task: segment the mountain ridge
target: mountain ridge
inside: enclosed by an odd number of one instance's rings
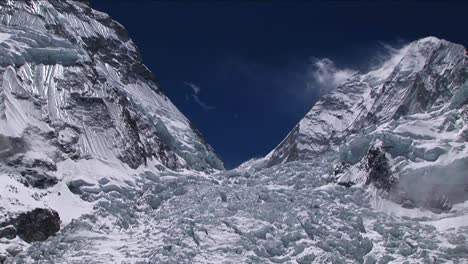
[[[435,49],[440,45],[448,45],[456,47],[457,59],[464,58],[464,47],[460,45],[450,43],[446,41],[438,39],[434,37],[428,37],[420,40],[416,41],[401,49],[394,56],[378,69],[362,74],[355,74],[346,82],[339,86],[336,91],[340,92],[344,94],[348,92],[352,93],[354,88],[359,93],[370,92],[363,87],[359,87],[359,85],[370,85],[363,82],[367,81],[363,79],[370,79],[371,82],[373,77],[378,76],[380,82],[373,83],[374,89],[371,89],[373,94],[369,94],[369,96],[376,96],[380,93],[379,89],[385,89],[385,86],[382,80],[393,77],[389,75],[394,71],[398,72],[397,66],[402,65],[399,67],[420,67],[425,65],[403,65],[403,63],[418,63],[417,58],[413,61],[408,58],[413,55],[417,55],[417,51],[416,49],[420,43],[425,43],[431,45],[433,44],[432,48]],[[310,119],[314,114],[314,112],[318,112],[320,107],[328,102],[325,100],[335,100],[339,101],[339,98],[330,98],[333,94],[323,96],[299,123],[299,127],[306,127],[307,119]],[[283,147],[279,146],[268,155],[274,156],[270,159],[269,166],[283,162],[289,158],[286,157],[281,157],[281,155],[276,153],[285,151]],[[369,104],[375,104],[373,109],[361,109],[370,112],[370,114],[374,114],[379,106],[379,101]],[[337,132],[343,133],[345,129],[349,129],[347,126],[353,127],[353,124],[349,124],[344,128],[336,128]],[[325,136],[323,135],[316,135],[315,140],[319,140]],[[342,122],[339,120],[335,120],[337,125],[342,125],[346,122]],[[406,60],[402,62],[398,60],[394,60],[399,57]],[[298,128],[294,128],[291,133],[294,134]],[[285,139],[286,141],[292,139],[288,135]],[[331,136],[333,129],[328,129]],[[331,109],[333,102],[329,102]],[[399,107],[399,111],[403,111],[403,109]],[[315,147],[319,148],[320,143]],[[309,122],[319,122],[313,120]],[[345,97],[348,95],[343,95],[341,96]],[[313,158],[312,154],[309,158]],[[405,56],[404,54],[410,52]],[[355,78],[362,78],[358,80]],[[392,63],[394,65],[388,65]],[[397,102],[400,100],[394,100]],[[338,104],[336,107],[340,107]],[[329,110],[333,112],[333,109]],[[365,118],[371,118],[370,116]],[[319,154],[320,150],[318,150]]]

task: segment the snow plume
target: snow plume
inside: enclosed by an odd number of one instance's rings
[[[374,76],[378,78],[384,79],[388,77],[391,73],[395,67],[402,59],[407,52],[410,45],[406,44],[399,48],[390,45],[382,42],[380,42],[380,48],[378,54],[374,55],[371,62],[369,74]]]
[[[216,107],[209,105],[200,99],[199,94],[201,90],[200,87],[192,83],[188,82],[183,82],[192,89],[192,94],[191,92],[190,96],[193,100],[196,103],[206,111],[212,110]],[[186,98],[188,98],[187,96]]]
[[[356,73],[356,71],[349,69],[342,69],[336,66],[334,62],[327,58],[318,59],[313,57],[309,72],[311,80],[309,87],[311,86],[314,88],[319,90],[321,94],[325,94],[334,89],[348,79],[352,75]]]

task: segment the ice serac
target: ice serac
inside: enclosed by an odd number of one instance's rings
[[[33,141],[47,145],[48,153],[43,154],[55,162],[67,159],[94,159],[112,161],[119,160],[133,169],[150,164],[177,170],[187,169],[206,172],[223,169],[223,164],[186,117],[180,112],[162,92],[153,75],[143,63],[137,48],[131,40],[123,26],[113,20],[107,15],[90,8],[88,1],[26,1],[5,1],[0,4],[0,73],[2,81],[0,88],[0,133],[2,137],[23,140],[25,146],[22,152],[44,152],[44,145],[39,149]],[[0,153],[9,146],[1,145]]]
[[[433,190],[437,190],[445,199],[448,195],[452,201],[463,201],[468,197],[467,192],[463,190],[468,183],[466,175],[468,154],[466,146],[468,99],[467,93],[468,81],[468,60],[463,46],[433,37],[427,37],[414,42],[402,48],[380,67],[367,73],[354,75],[330,93],[322,97],[290,133],[282,143],[267,156],[267,164],[271,166],[292,161],[311,160],[327,153],[335,153],[339,156],[336,173],[337,180],[345,184],[369,183],[370,174],[374,168],[368,164],[375,164],[369,159],[378,151],[382,152],[387,161],[390,179],[386,182],[404,190],[411,199],[429,203],[425,197]],[[443,175],[443,170],[450,171],[449,175]],[[413,190],[419,184],[418,191]]]

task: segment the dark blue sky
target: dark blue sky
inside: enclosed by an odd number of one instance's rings
[[[306,88],[310,80],[310,57],[329,58],[339,67],[364,70],[372,64],[372,58],[383,52],[382,43],[398,46],[413,40],[431,35],[464,45],[468,44],[468,6],[461,1],[388,1],[384,2],[370,1],[286,2],[274,1],[224,2],[208,1],[196,3],[186,1],[90,0],[95,9],[108,13],[127,28],[132,38],[142,52],[145,64],[154,72],[164,91],[175,104],[194,124],[230,168],[250,158],[264,156],[277,145],[318,99],[318,93],[314,87]],[[201,90],[195,95],[206,107],[201,106],[194,96],[193,89],[184,82],[196,84]]]

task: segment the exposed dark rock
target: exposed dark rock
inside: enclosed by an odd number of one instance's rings
[[[53,210],[48,209],[37,208],[33,210],[28,212],[22,213],[15,219],[13,221],[16,228],[18,237],[29,243],[37,241],[44,241],[51,236],[54,236],[60,229],[61,220],[57,212]]]
[[[76,124],[82,124],[91,127],[97,127],[105,129],[110,129],[114,127],[113,120],[112,116],[103,98],[97,97],[85,96],[78,93],[70,93],[70,103],[69,107],[73,108],[74,110],[72,113]]]
[[[11,157],[6,164],[12,168],[22,176],[22,182],[24,185],[42,189],[50,187],[58,183],[58,179],[51,173],[57,170],[56,164],[51,160],[36,158],[29,158],[23,155],[18,155]]]
[[[343,186],[347,188],[351,187],[351,186],[355,185],[355,183],[350,181],[346,182],[338,182],[337,184],[341,186]]]
[[[58,183],[58,179],[56,177],[49,174],[45,172],[40,172],[33,169],[27,169],[20,172],[20,173],[25,181],[26,182],[22,182],[27,186],[31,186],[37,188],[44,189],[53,186]]]
[[[148,156],[148,154],[143,146],[144,146],[140,139],[138,125],[136,119],[131,113],[129,109],[130,102],[125,98],[121,97],[118,104],[122,105],[122,111],[121,113],[123,124],[125,127],[126,136],[131,142],[125,146],[123,153],[119,158],[128,165],[132,168],[137,168],[141,165],[146,163]]]
[[[391,187],[396,183],[390,172],[390,167],[388,163],[388,159],[385,157],[385,153],[379,148],[372,147],[368,152],[367,157],[367,161],[366,168],[368,172],[368,177],[366,181],[366,185],[373,183],[377,188],[382,189],[387,191],[391,189]]]
[[[15,238],[17,233],[16,228],[10,225],[11,226],[5,226],[7,227],[0,228],[0,239],[2,238],[13,239]]]

